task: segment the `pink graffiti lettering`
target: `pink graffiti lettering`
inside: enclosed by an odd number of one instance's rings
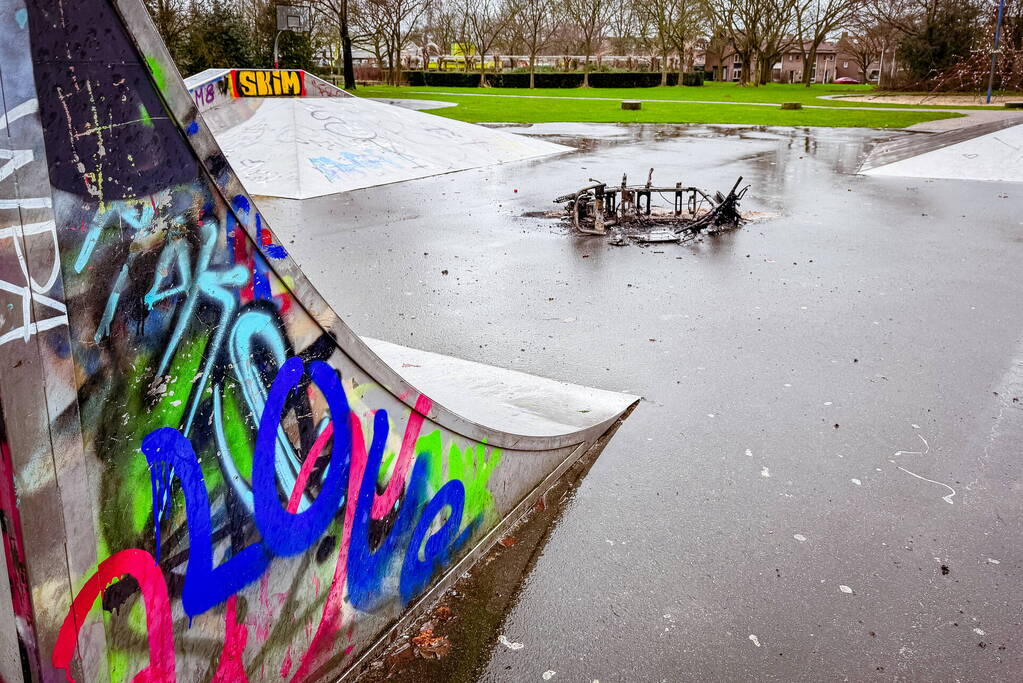
[[[95,601],[111,583],[126,575],[132,576],[138,583],[146,611],[147,630],[149,641],[149,664],[132,679],[136,683],[175,683],[175,659],[170,604],[162,572],[151,555],[141,549],[127,549],[118,552],[103,561],[76,596],[70,610],[61,627],[53,652],[52,663],[55,668],[65,670],[68,682],[73,683],[70,666],[77,647],[78,633]]]

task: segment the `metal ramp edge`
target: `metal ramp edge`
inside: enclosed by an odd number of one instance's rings
[[[867,171],[920,155],[1008,128],[1023,124],[1023,115],[1016,117],[1008,117],[1001,120],[979,124],[941,133],[917,133],[876,145],[870,152],[857,170],[856,174],[862,174]]]

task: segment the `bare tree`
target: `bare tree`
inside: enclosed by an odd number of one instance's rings
[[[188,26],[185,0],[145,0],[145,4],[162,38],[176,60],[181,59],[180,49],[185,40],[185,36]]]
[[[466,12],[468,34],[480,58],[480,87],[486,87],[486,55],[491,49],[495,43],[506,31],[516,17],[516,8],[501,0],[466,0]]]
[[[352,23],[360,28],[366,36],[365,40],[373,49],[380,64],[387,69],[387,82],[392,85],[401,85],[401,55],[404,48],[409,44],[411,36],[429,6],[430,0],[364,0],[357,8],[350,6],[349,10],[356,9],[350,18]]]
[[[606,7],[608,18],[608,36],[612,53],[616,55],[627,55],[632,53],[640,42],[638,29],[640,21],[638,15],[638,3],[633,0],[610,0]]]
[[[652,51],[658,55],[658,63],[661,76],[660,86],[668,85],[668,59],[669,53],[673,46],[672,33],[672,25],[674,21],[674,10],[680,0],[642,0],[636,3],[636,10],[642,18],[645,25],[648,29],[648,44]]]
[[[515,35],[525,48],[529,59],[529,88],[535,88],[536,57],[552,40],[555,30],[559,24],[558,5],[554,0],[519,0],[515,23]]]
[[[872,63],[879,62],[879,68],[883,53],[895,45],[894,30],[890,27],[875,22],[861,12],[850,25],[854,35],[845,35],[840,42],[841,50],[850,55],[853,61],[858,67],[862,82],[867,83],[870,79],[869,70]],[[879,70],[878,86],[880,87],[882,77]]]
[[[706,3],[702,0],[671,0],[674,6],[673,10],[674,20],[670,25],[669,40],[678,56],[678,87],[683,85],[683,75],[686,69],[692,67],[692,57],[691,48],[695,41],[706,28],[708,21],[708,9]]]
[[[344,88],[351,90],[356,88],[356,84],[352,52],[353,40],[351,36],[350,7],[350,0],[312,0],[312,6],[316,14],[320,15],[336,34],[337,44],[340,49]]]
[[[796,8],[797,35],[802,59],[802,83],[807,87],[811,85],[812,67],[816,62],[818,50],[828,35],[853,21],[862,0],[802,0]]]
[[[599,48],[607,28],[607,18],[603,0],[565,0],[563,5],[567,18],[572,22],[579,32],[581,45],[584,56],[583,81],[582,87],[589,87],[590,59]]]
[[[709,8],[713,12],[715,22],[719,25],[741,63],[742,67],[740,83],[759,85],[770,80],[773,65],[789,47],[792,41],[792,33],[795,23],[795,12],[798,0],[709,0]]]

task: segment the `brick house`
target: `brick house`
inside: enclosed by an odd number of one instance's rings
[[[849,52],[843,48],[852,38],[844,34],[838,42],[824,42],[818,48],[815,62],[811,66],[811,83],[831,83],[837,78],[848,77],[863,82],[877,82],[879,65],[875,62],[869,66],[867,74],[863,74]],[[703,45],[696,50],[695,66],[713,74],[714,80],[739,82],[743,67],[740,59],[728,45],[715,50],[711,46]],[[802,82],[803,70],[802,52],[794,44],[773,67],[772,78],[775,82],[790,83]]]

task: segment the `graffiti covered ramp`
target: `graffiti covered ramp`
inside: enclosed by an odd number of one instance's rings
[[[558,384],[376,342],[370,348],[346,326],[305,277],[263,219],[213,137],[139,0],[0,0],[0,373],[0,518],[5,560],[0,563],[0,678],[5,681],[313,681],[348,674],[482,553],[576,460],[598,445],[636,398]],[[238,87],[303,89],[317,86],[292,72],[245,76]]]
[[[246,70],[215,70],[199,74],[185,81],[222,150],[251,194],[297,199],[303,199],[456,171],[573,151],[569,147],[349,95],[305,72],[294,71],[294,83],[306,86],[289,88],[283,80],[258,82],[277,72]]]

